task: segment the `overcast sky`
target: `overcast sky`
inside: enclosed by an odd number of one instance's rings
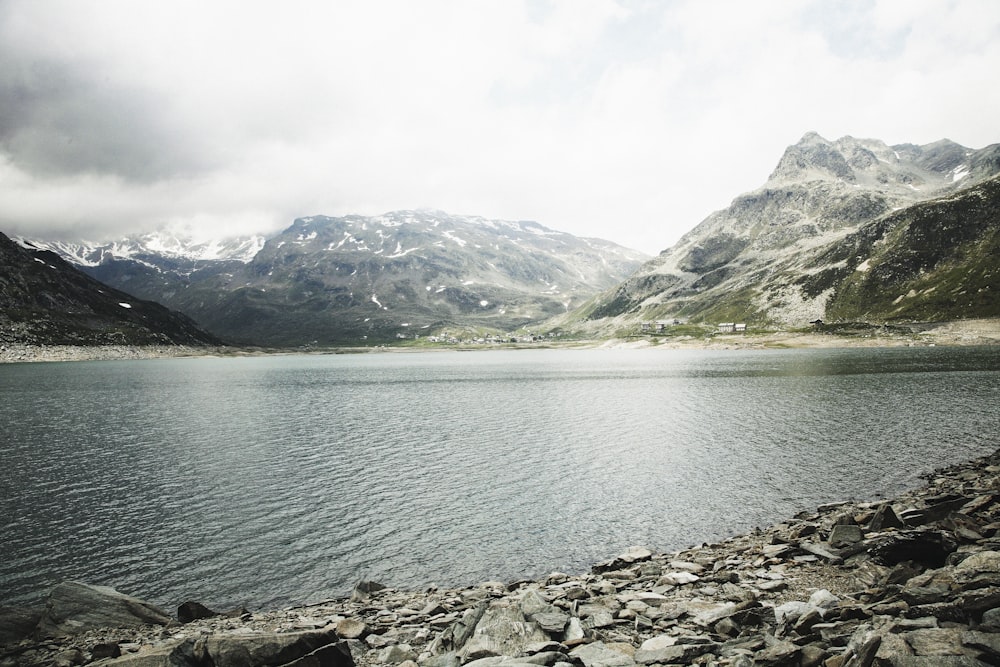
[[[652,254],[668,247],[710,213],[764,182],[785,149],[811,129],[832,140],[845,135],[922,144],[948,138],[975,149],[1000,141],[1000,5],[996,0],[645,1],[641,0],[335,0],[260,2],[244,0],[0,0],[0,232],[48,238],[103,240],[174,224],[200,234],[276,231],[300,216],[366,214],[422,207],[502,219],[528,219],[578,235],[606,238]]]

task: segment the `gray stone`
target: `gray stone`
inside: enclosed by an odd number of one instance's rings
[[[558,609],[537,590],[529,590],[520,598],[520,604],[523,614],[529,618],[536,614],[554,612]]]
[[[486,611],[487,603],[483,602],[471,609],[466,610],[460,619],[456,621],[439,635],[432,643],[429,651],[433,654],[437,654],[459,651],[472,635],[478,623]]]
[[[654,650],[637,650],[635,656],[635,662],[641,664],[668,663],[687,663],[698,657],[715,651],[719,648],[719,644],[709,642],[694,644],[677,644]]]
[[[147,602],[121,593],[109,587],[89,585],[77,582],[64,582],[53,588],[47,600],[45,609],[38,626],[40,636],[51,637],[77,634],[95,629],[109,627],[131,627],[143,625],[168,625],[171,621],[170,616],[164,611]]]
[[[187,640],[177,643],[150,648],[109,660],[102,664],[115,667],[196,667],[201,664],[200,658],[196,656],[194,640]]]
[[[52,667],[73,667],[85,663],[85,657],[83,653],[80,649],[72,648],[57,653],[53,658]]]
[[[589,615],[588,617],[582,620],[582,624],[585,629],[598,629],[610,627],[614,625],[614,618],[612,614],[609,610],[605,609]]]
[[[868,525],[869,532],[879,532],[891,528],[903,528],[904,524],[899,518],[889,503],[882,503],[875,512]]]
[[[983,551],[970,556],[956,566],[953,573],[955,583],[961,590],[967,590],[1000,584],[1000,552],[992,551]]]
[[[487,609],[477,624],[472,635],[458,653],[466,661],[484,657],[506,655],[513,656],[521,654],[528,644],[549,640],[548,636],[534,623],[526,620],[519,607],[511,606],[508,607],[494,607]]]
[[[378,591],[382,590],[386,587],[378,582],[363,580],[362,579],[354,588],[351,595],[351,600],[357,602],[363,602],[369,599],[371,594]]]
[[[405,644],[396,644],[383,649],[379,652],[378,659],[379,663],[388,665],[390,664],[394,665],[408,661],[415,660],[417,656],[409,645]]]
[[[188,623],[197,620],[210,618],[221,615],[221,614],[210,609],[198,602],[194,601],[187,601],[178,606],[177,613],[178,620],[182,623]]]
[[[40,621],[43,611],[42,607],[0,607],[0,645],[14,643],[32,635]]]
[[[966,632],[961,635],[962,644],[988,653],[995,658],[1000,656],[1000,634],[985,632]]]
[[[693,616],[693,622],[699,626],[706,627],[710,626],[722,619],[733,615],[737,610],[737,604],[730,602],[726,602],[700,611]]]
[[[326,645],[336,643],[338,638],[333,628],[326,630],[293,632],[285,633],[268,632],[245,635],[212,635],[205,638],[203,648],[203,661],[208,658],[215,667],[244,667],[248,665],[283,665],[303,657]]]
[[[931,628],[911,631],[903,635],[907,642],[913,649],[915,654],[919,656],[934,656],[963,655],[962,642],[963,631],[955,628]]]
[[[461,663],[461,659],[455,651],[432,656],[428,658],[421,663],[422,667],[460,667]]]
[[[559,634],[563,633],[570,619],[570,615],[559,612],[551,612],[549,613],[538,613],[531,616],[531,619],[544,631],[550,634]]]
[[[108,642],[94,645],[91,649],[91,660],[97,660],[109,658],[115,658],[120,657],[122,653],[119,643],[115,642]]]
[[[834,526],[828,539],[828,543],[834,547],[841,547],[858,543],[863,540],[863,534],[860,526],[849,524],[839,524]]]
[[[283,665],[282,667],[354,667],[355,663],[345,641],[321,647],[306,655]],[[407,663],[400,663],[400,667],[406,667]]]
[[[563,642],[576,642],[582,640],[587,636],[579,618],[574,616],[570,618],[569,623],[564,632]]]
[[[800,647],[790,642],[784,641],[777,641],[771,645],[757,652],[754,656],[755,664],[759,665],[782,664],[797,664],[792,662],[800,652]]]
[[[349,617],[340,620],[336,626],[336,632],[339,637],[346,639],[357,639],[363,637],[366,633],[368,629],[366,623],[361,619],[353,617]]]
[[[631,656],[611,648],[599,641],[580,646],[572,650],[570,655],[583,663],[585,667],[631,667],[636,664]]]
[[[994,608],[988,610],[983,613],[980,628],[988,631],[995,632],[1000,631],[1000,608]]]

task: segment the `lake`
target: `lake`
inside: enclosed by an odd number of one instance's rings
[[[886,497],[920,484],[921,473],[990,452],[1000,445],[1000,348],[936,348],[756,351],[528,350],[212,358],[0,365],[0,544],[0,606],[34,601],[65,578],[110,586],[169,608],[191,598],[217,608],[257,608],[318,601],[347,593],[362,578],[400,587],[453,586],[585,570],[636,543],[666,552],[768,525],[825,502]]]

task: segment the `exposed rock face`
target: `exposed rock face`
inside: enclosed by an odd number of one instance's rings
[[[84,664],[108,654],[108,665],[170,665],[184,667],[232,665],[397,665],[413,667],[609,666],[690,664],[747,667],[756,665],[869,666],[995,665],[1000,658],[1000,453],[929,475],[927,487],[890,501],[837,503],[802,513],[787,522],[722,542],[664,555],[633,548],[579,576],[554,573],[542,581],[488,582],[475,588],[417,593],[366,585],[362,597],[238,618],[204,619],[163,632],[146,628],[99,629],[58,642],[9,644],[0,651],[0,665]]]
[[[0,233],[0,344],[68,345],[218,345],[221,341],[197,327],[193,321],[156,303],[141,300],[101,283],[79,271],[54,253],[24,248]]]
[[[647,256],[603,240],[578,238],[529,221],[509,221],[452,215],[437,211],[397,211],[380,216],[304,217],[247,253],[226,252],[211,260],[203,253],[183,252],[135,239],[93,248],[54,243],[46,244],[99,280],[178,309],[218,335],[234,342],[265,345],[358,344],[484,327],[506,331],[562,313],[627,277]]]
[[[569,331],[611,334],[642,322],[673,319],[714,323],[726,321],[803,326],[812,321],[838,319],[864,321],[908,320],[935,321],[1000,315],[1000,298],[994,298],[1000,243],[1000,181],[1000,144],[974,151],[948,141],[922,146],[888,146],[879,141],[845,137],[832,142],[810,132],[797,144],[788,148],[765,185],[735,198],[727,209],[713,213],[673,246],[645,264],[624,282],[571,314],[554,319],[553,325]]]
[[[165,625],[171,622],[169,614],[144,601],[121,593],[109,587],[89,585],[77,582],[65,582],[53,588],[46,602],[46,607],[38,625],[37,632],[41,637],[53,637],[76,634],[104,627],[123,627],[143,625]]]

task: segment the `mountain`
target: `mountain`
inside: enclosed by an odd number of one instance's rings
[[[112,288],[84,274],[51,251],[22,246],[0,233],[0,343],[90,345],[117,344],[144,345],[154,344],[217,345],[221,341],[197,327],[193,321],[156,303],[137,299],[129,294]]]
[[[216,243],[212,248],[228,248],[210,258],[181,244],[167,244],[156,234],[100,245],[52,244],[48,246],[81,265],[82,270],[104,282],[184,312],[213,333],[235,342],[282,346],[373,343],[445,331],[482,328],[509,331],[567,311],[624,279],[649,257],[606,241],[575,237],[532,222],[495,220],[423,210],[390,212],[381,216],[304,217],[268,240],[239,239]]]
[[[735,198],[728,208],[713,213],[673,246],[643,265],[623,283],[599,295],[574,312],[554,319],[551,326],[593,335],[608,335],[633,330],[639,322],[674,319],[696,323],[745,322],[760,326],[801,326],[820,318],[880,322],[910,319],[948,319],[998,315],[997,303],[986,297],[966,298],[969,290],[988,290],[988,280],[1000,261],[994,247],[998,216],[996,175],[1000,172],[1000,144],[974,151],[947,140],[921,146],[909,144],[889,146],[878,140],[845,137],[832,142],[812,132],[786,150],[764,186]],[[942,298],[914,298],[928,290]],[[944,293],[964,298],[943,298]]]

